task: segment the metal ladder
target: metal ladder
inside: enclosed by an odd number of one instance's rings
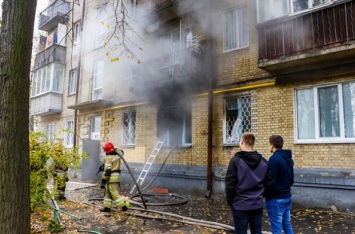
[[[151,154],[147,160],[146,164],[144,165],[143,169],[140,174],[136,182],[140,186],[142,185],[156,157],[163,145],[165,141],[166,137],[165,136],[162,140],[158,140]],[[134,185],[130,193],[131,194],[133,194],[134,193],[136,189],[136,185]]]

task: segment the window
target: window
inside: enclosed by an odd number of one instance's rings
[[[336,84],[328,86],[316,87],[295,90],[296,136],[296,143],[340,143],[355,142],[355,83],[344,83],[342,84]]]
[[[225,100],[225,119],[224,126],[225,124],[224,131],[224,144],[238,144],[241,138],[242,133],[251,131],[251,96],[242,96],[240,97],[232,98]]]
[[[66,121],[65,136],[65,144],[67,147],[71,147],[73,146],[73,142],[74,138],[73,140],[74,125],[74,121]]]
[[[64,70],[64,66],[60,64],[57,64],[53,63],[49,65],[41,68],[33,72],[32,81],[32,88],[31,95],[34,96],[40,95],[51,91],[53,92],[57,92],[61,93],[63,88]]]
[[[72,69],[71,71],[70,69],[69,76],[69,82],[68,95],[72,95],[76,93],[77,83],[77,69]]]
[[[132,112],[128,113],[124,113],[123,120],[123,145],[135,145],[135,136],[136,118],[136,112]]]
[[[326,4],[332,2],[329,0],[257,0],[256,5],[257,3],[257,13],[258,11],[257,17],[259,23],[269,20],[288,15],[297,12],[309,9]]]
[[[183,145],[191,145],[192,141],[191,108],[190,106],[185,104],[186,105],[180,105],[165,107],[161,107],[158,112],[157,122],[158,132],[158,138],[162,139],[166,136],[165,145],[176,145],[174,144]]]
[[[116,20],[115,15],[111,8],[106,4],[107,5],[103,5],[97,9],[97,30],[95,44],[95,48],[98,48],[104,46],[107,42],[108,38],[111,36],[114,31]]]
[[[74,44],[80,42],[80,26],[81,24],[79,20],[78,22],[76,22],[73,26],[73,40]]]
[[[223,26],[224,34],[223,45],[224,51],[228,51],[243,48],[249,46],[249,38],[247,14],[247,6],[242,6],[240,7],[236,7],[228,10],[223,13]]]
[[[45,128],[45,133],[48,141],[50,141],[54,140],[55,134],[55,125],[53,124],[48,124],[50,125],[46,125]]]
[[[104,73],[104,61],[102,60],[98,60],[100,61],[96,61],[94,65],[93,84],[93,91],[92,100],[97,100],[102,99],[102,84]]]
[[[100,116],[96,116],[91,118],[91,137],[89,137],[93,140],[98,140],[100,139],[101,123],[101,118]]]

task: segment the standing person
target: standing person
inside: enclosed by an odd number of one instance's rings
[[[263,202],[263,194],[266,186],[271,183],[269,173],[267,160],[259,153],[253,150],[255,140],[255,136],[251,133],[244,133],[239,144],[241,151],[237,152],[231,159],[229,163],[225,181],[226,185],[226,194],[227,204],[231,206],[236,234],[247,234],[248,224],[252,234],[262,234]]]
[[[120,175],[121,171],[120,169],[121,161],[120,156],[122,157],[124,154],[123,150],[119,150],[115,149],[113,144],[110,142],[106,142],[102,147],[106,155],[104,162],[104,167],[102,175],[101,189],[105,189],[104,204],[104,208],[100,209],[101,212],[110,212],[112,203],[118,208],[122,210],[122,211],[126,211],[130,203],[126,202],[127,198],[119,194],[120,179]]]
[[[272,179],[272,184],[270,190],[267,191],[266,198],[266,207],[269,219],[271,230],[273,234],[281,234],[283,229],[285,234],[293,234],[293,231],[291,223],[291,214],[290,216],[292,198],[291,191],[291,187],[294,182],[294,162],[292,158],[292,154],[291,150],[283,149],[283,138],[278,135],[273,135],[269,137],[270,147],[270,152],[274,154],[269,158],[269,166],[271,171]]]

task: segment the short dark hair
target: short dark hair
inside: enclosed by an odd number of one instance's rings
[[[283,143],[283,138],[279,135],[273,135],[269,137],[269,140],[270,144],[275,145],[273,146],[277,149],[282,149],[284,142]]]
[[[244,132],[246,133],[243,133],[242,138],[246,144],[247,145],[253,147],[255,142],[255,137],[252,133],[248,132]]]

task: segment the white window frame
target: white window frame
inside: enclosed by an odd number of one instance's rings
[[[48,141],[51,141],[55,139],[55,124],[49,124],[45,126],[45,134]]]
[[[93,140],[100,140],[101,136],[101,116],[94,116],[91,118],[90,135],[90,139]]]
[[[319,8],[324,7],[332,3],[334,1],[332,0],[325,0],[326,2],[314,6],[314,0],[307,0],[307,9],[300,10],[298,11],[294,11],[294,0],[286,0],[287,2],[287,11],[282,14],[277,13],[274,11],[278,10],[278,8],[274,6],[280,5],[276,2],[280,0],[256,0],[257,18],[257,22],[260,23],[275,19],[281,17],[294,14],[297,14],[301,12],[310,11],[315,8]],[[261,21],[260,16],[260,8],[262,7],[268,7],[265,11],[269,13],[269,18],[265,19],[266,20]]]
[[[81,38],[81,22],[80,20],[78,21],[77,22],[73,24],[73,43],[76,44],[80,42]]]
[[[338,83],[319,86],[306,87],[294,89],[294,111],[295,115],[294,122],[294,144],[322,144],[343,143],[355,143],[355,137],[351,138],[345,138],[345,125],[344,110],[343,89],[343,85],[349,83],[354,83],[352,82],[345,83]],[[338,95],[339,113],[339,122],[340,136],[330,137],[320,137],[320,120],[319,109],[318,90],[321,88],[329,87],[331,86],[337,86]],[[313,89],[313,100],[310,100],[310,102],[313,102],[314,108],[314,122],[315,126],[314,127],[314,139],[298,139],[298,118],[297,91],[306,89]]]
[[[223,144],[226,145],[238,145],[240,141],[242,133],[247,132],[251,132],[252,124],[252,99],[250,94],[244,94],[246,95],[242,95],[231,97],[229,97],[225,99],[224,108],[225,108],[223,121]],[[233,136],[228,134],[229,130],[229,126],[227,122],[227,115],[229,110],[227,108],[228,100],[234,100],[237,104],[239,99],[248,99],[250,100],[248,105],[249,105],[248,109],[249,115],[243,113],[246,111],[242,110],[241,115],[242,119],[240,123],[242,130],[241,134],[238,137],[235,141],[233,139],[229,139]],[[237,127],[239,128],[235,120],[233,123],[233,127],[231,128]],[[246,121],[245,118],[249,118]],[[250,122],[245,122],[248,121]]]
[[[76,94],[77,84],[77,68],[70,70],[69,75],[69,80],[68,95],[72,95]]]
[[[134,111],[130,112],[127,112],[123,113],[123,133],[122,140],[123,140],[122,144],[128,146],[134,146],[136,141],[135,136],[136,138],[136,132],[135,134],[136,128],[136,112]]]
[[[241,49],[249,47],[249,39],[248,16],[248,9],[246,4],[238,6],[225,10],[222,15],[223,27],[223,52],[227,52]],[[228,24],[227,19],[227,14],[230,12],[234,12],[235,16],[235,25],[231,24],[232,23]],[[235,45],[234,47],[226,48],[227,46],[227,41],[232,40],[231,37],[235,37]],[[228,26],[233,27],[235,27],[235,31],[236,35],[235,34],[234,36],[232,32],[227,32],[227,28]]]
[[[74,137],[74,121],[72,120],[70,120],[65,122],[65,140],[64,138],[65,146],[68,147],[73,147]]]
[[[92,88],[93,86],[92,93],[92,100],[97,100],[102,99],[102,91],[103,87],[102,86],[104,75],[104,60],[98,60],[94,63],[93,82]],[[99,85],[96,84],[100,83],[99,84]],[[100,70],[101,69],[103,70]]]

